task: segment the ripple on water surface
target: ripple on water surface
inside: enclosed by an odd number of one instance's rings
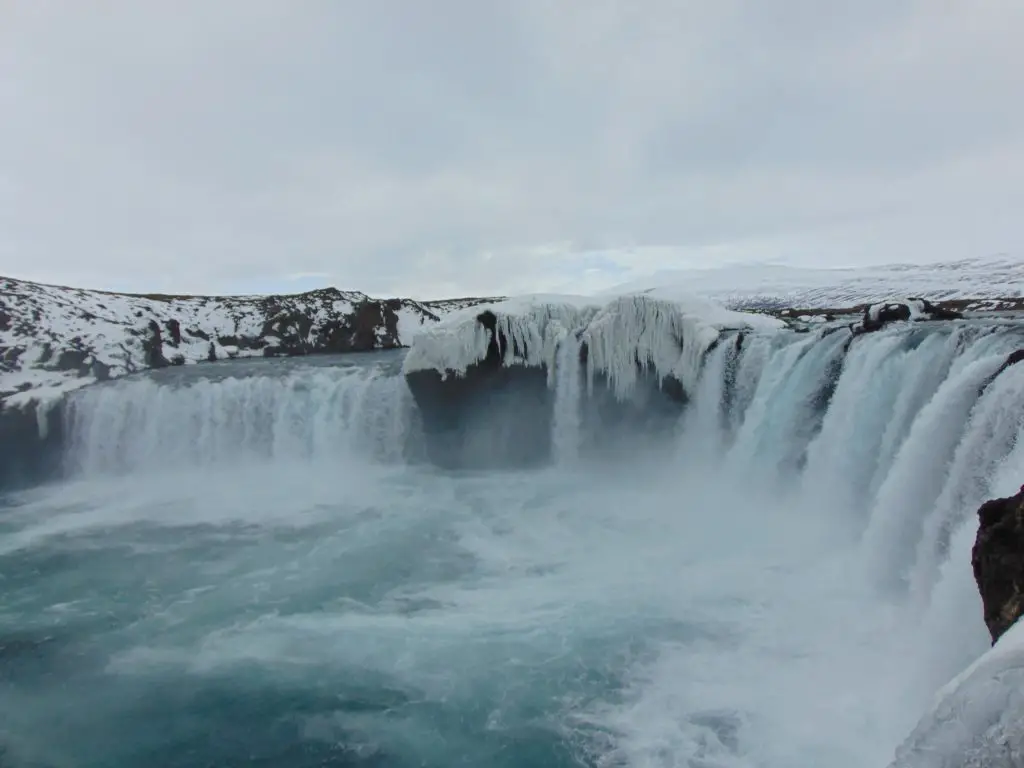
[[[278,462],[226,473],[194,471],[90,480],[31,491],[0,513],[0,763],[6,766],[554,766],[853,766],[884,757],[913,721],[913,708],[898,709],[890,680],[899,661],[889,607],[860,593],[844,555],[847,542],[823,520],[814,525],[795,507],[772,508],[728,484],[656,471],[444,473],[415,468]]]

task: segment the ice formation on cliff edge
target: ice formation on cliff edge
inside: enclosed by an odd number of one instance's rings
[[[587,347],[587,372],[590,382],[598,371],[606,375],[617,396],[624,396],[632,389],[640,369],[652,368],[662,377],[674,375],[688,392],[695,386],[703,356],[723,330],[774,331],[786,327],[783,321],[766,315],[729,310],[714,302],[674,291],[657,289],[642,293],[605,298],[562,295],[531,295],[490,304],[483,304],[450,315],[416,337],[403,365],[405,373],[434,369],[443,375],[464,376],[470,366],[485,360],[495,331],[504,342],[503,365],[547,366],[549,381],[553,381],[554,360],[562,340],[572,333]],[[479,318],[489,311],[495,317],[494,332],[485,326]]]
[[[932,706],[898,750],[890,768],[999,768],[1019,765],[1024,755],[1024,726],[1019,715],[1024,709],[1024,625],[1018,622],[992,648],[940,690],[934,698]]]

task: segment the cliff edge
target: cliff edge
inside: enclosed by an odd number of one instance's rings
[[[984,620],[994,643],[1019,619],[1024,609],[1024,485],[1015,496],[986,501],[978,510],[979,528],[972,554],[972,566],[984,608]]]

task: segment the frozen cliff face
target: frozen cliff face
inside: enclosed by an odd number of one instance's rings
[[[773,333],[786,327],[784,322],[768,315],[730,311],[715,303],[679,292],[647,291],[636,294],[601,298],[565,295],[535,295],[478,306],[453,314],[417,337],[405,359],[403,371],[423,418],[432,460],[443,465],[476,466],[491,459],[486,451],[459,449],[484,421],[494,437],[479,443],[500,443],[504,449],[498,464],[545,463],[559,447],[550,432],[556,400],[575,390],[585,390],[588,407],[602,411],[602,421],[645,425],[642,431],[652,442],[656,425],[668,432],[696,387],[705,355],[720,342],[722,333]]]
[[[121,294],[40,284],[0,277],[0,400],[9,408],[32,401],[44,401],[86,384],[149,368],[250,356],[275,356],[388,349],[407,345],[426,326],[433,325],[448,313],[474,303],[474,299],[426,303],[405,299],[375,299],[360,293],[328,288],[295,295],[208,297]]]

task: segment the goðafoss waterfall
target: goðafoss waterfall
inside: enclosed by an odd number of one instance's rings
[[[969,564],[979,503],[1021,482],[1024,368],[1005,364],[1024,341],[1019,325],[993,320],[893,323],[869,332],[837,323],[796,331],[775,320],[632,296],[600,306],[555,302],[475,314],[426,336],[410,351],[329,364],[298,361],[166,371],[82,389],[64,407],[65,481],[13,496],[2,519],[3,657],[11,674],[0,691],[0,756],[15,765],[241,764],[244,755],[288,765],[785,766],[946,765],[963,751],[965,735],[932,700],[940,687],[985,653],[989,645]],[[970,710],[978,728],[997,718],[990,707]]]

